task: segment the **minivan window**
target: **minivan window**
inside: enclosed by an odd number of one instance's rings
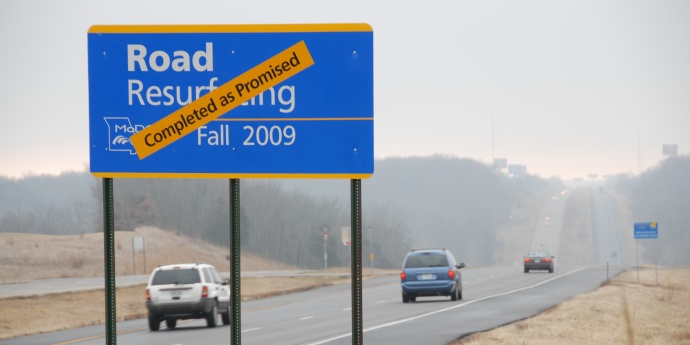
[[[448,261],[445,253],[425,253],[417,255],[412,255],[408,257],[405,263],[405,268],[433,267],[441,267],[448,266]]]
[[[193,269],[181,269],[161,270],[157,271],[152,280],[151,285],[182,284],[190,284],[201,283],[200,278],[198,270],[195,268]]]
[[[450,266],[456,266],[457,264],[456,260],[453,255],[449,252],[447,252],[450,263]]]

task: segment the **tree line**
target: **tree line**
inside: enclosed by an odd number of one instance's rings
[[[492,262],[495,235],[498,227],[508,220],[511,209],[520,203],[521,198],[541,188],[550,188],[551,182],[532,176],[511,177],[477,161],[444,156],[377,159],[374,176],[363,181],[363,221],[362,244],[363,264],[370,266],[369,256],[373,253],[375,266],[382,268],[398,268],[407,250],[425,247],[446,247],[459,257],[474,264],[488,264]],[[323,268],[326,252],[329,266],[342,266],[349,262],[350,249],[341,242],[342,229],[350,225],[350,200],[346,182],[337,181],[337,194],[326,191],[335,183],[309,184],[318,188],[316,193],[308,191],[308,187],[294,189],[286,188],[290,181],[242,179],[240,193],[241,245],[242,249],[270,259],[305,268]],[[229,245],[229,181],[220,179],[114,179],[115,229],[127,231],[146,224],[211,242]],[[0,179],[0,231],[57,234],[66,234],[103,231],[102,181],[85,172],[56,176],[30,176],[20,180]],[[324,248],[324,231],[329,234]]]
[[[324,266],[324,230],[329,232],[327,247],[329,266],[342,266],[349,262],[349,248],[340,242],[341,229],[350,224],[350,204],[344,204],[333,198],[314,198],[298,192],[284,190],[278,180],[241,180],[240,220],[242,249],[267,258],[302,268],[316,269]],[[217,179],[114,179],[115,231],[131,231],[140,226],[152,226],[230,247],[229,180]],[[22,179],[0,178],[0,232],[33,233],[62,235],[103,231],[103,210],[102,181],[85,172],[64,174],[59,176],[29,176]],[[405,245],[405,225],[395,218],[391,207],[372,207],[363,214],[375,214],[370,222],[378,230],[362,243],[370,249],[376,241],[378,267],[398,265],[397,259]]]
[[[668,157],[658,165],[646,171],[636,178],[619,177],[615,182],[617,189],[629,195],[631,207],[635,222],[658,222],[658,240],[637,240],[639,244],[646,247],[648,253],[656,253],[660,265],[680,266],[690,264],[690,251],[686,250],[690,242],[690,155]]]
[[[362,182],[363,214],[362,252],[364,265],[369,266],[369,254],[375,253],[375,267],[398,268],[407,251],[414,248],[444,247],[453,251],[458,259],[473,265],[488,265],[494,262],[497,230],[509,220],[512,211],[531,195],[546,190],[560,191],[564,186],[559,179],[546,180],[532,175],[510,176],[477,161],[446,156],[423,157],[391,158],[375,161],[375,174]],[[341,229],[350,225],[350,205],[348,181],[243,179],[240,190],[241,250],[305,269],[318,269],[324,266],[324,252],[328,253],[328,266],[342,266],[349,262],[350,249],[341,243]],[[149,225],[230,247],[229,180],[219,179],[114,179],[116,231],[130,231],[139,226]],[[0,178],[0,231],[55,234],[69,234],[102,231],[102,181],[85,172],[50,176],[31,176],[20,179]],[[679,247],[690,242],[690,208],[690,157],[681,156],[668,158],[658,166],[638,176],[621,175],[614,180],[618,191],[629,199],[634,216],[641,221],[658,221],[660,225],[659,254],[661,262],[671,265],[690,263],[690,253]],[[323,234],[326,230],[329,234],[325,249]]]

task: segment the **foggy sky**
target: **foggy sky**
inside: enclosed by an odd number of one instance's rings
[[[525,164],[528,172],[544,177],[557,176],[566,179],[595,174],[637,173],[660,163],[662,144],[678,144],[679,155],[690,153],[690,1],[277,1],[85,1],[12,0],[0,2],[0,91],[3,107],[0,141],[0,175],[18,177],[28,173],[39,174],[83,169],[89,163],[88,110],[87,31],[93,24],[202,24],[369,23],[374,29],[375,158],[446,154],[490,163],[493,158],[506,158],[509,164]]]

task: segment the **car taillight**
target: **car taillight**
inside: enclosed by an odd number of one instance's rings
[[[531,260],[529,258],[525,258],[524,261],[525,263],[529,263]]]
[[[401,281],[405,281],[406,280],[406,276],[405,271],[401,271],[400,276]]]
[[[544,259],[544,262],[548,263],[552,260],[551,259],[547,257],[547,258]]]
[[[150,292],[148,288],[145,291],[146,301],[151,301]]]
[[[208,287],[206,286],[202,286],[202,290],[201,297],[203,298],[207,298],[208,296]]]

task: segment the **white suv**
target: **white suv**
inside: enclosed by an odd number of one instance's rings
[[[151,274],[146,290],[146,304],[148,311],[149,328],[153,331],[159,330],[161,321],[165,320],[168,328],[172,329],[176,327],[177,320],[184,319],[197,319],[202,318],[206,319],[208,327],[216,327],[219,314],[224,325],[228,325],[230,321],[230,290],[228,281],[222,279],[215,268],[209,264],[197,263],[195,264],[181,264],[158,266]]]

